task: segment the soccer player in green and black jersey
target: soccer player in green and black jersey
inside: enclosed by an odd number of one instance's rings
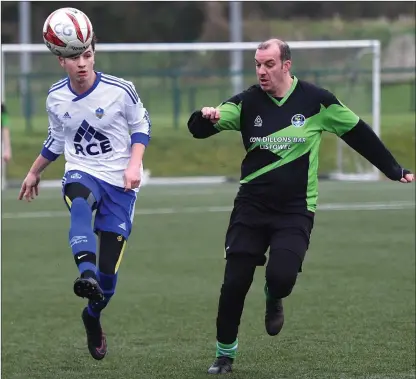
[[[323,131],[334,133],[384,173],[389,179],[406,183],[413,181],[413,174],[401,167],[368,125],[344,105],[330,92],[290,75],[291,55],[289,46],[281,40],[271,39],[260,44],[255,55],[256,72],[259,83],[234,96],[216,108],[206,107],[193,113],[188,122],[188,127],[194,138],[206,138],[224,130],[235,130],[240,132],[247,153],[241,165],[241,185],[235,200],[225,240],[226,268],[219,301],[217,321],[217,344],[216,359],[207,373],[220,374],[231,372],[238,345],[237,335],[246,295],[251,285],[256,266],[263,266],[266,262],[265,252],[270,248],[267,266],[265,291],[266,297],[265,328],[269,335],[277,335],[283,327],[284,318],[282,300],[290,294],[294,286],[309,244],[318,197],[318,153]]]

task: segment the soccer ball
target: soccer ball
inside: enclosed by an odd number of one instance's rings
[[[91,44],[93,37],[93,27],[88,17],[81,11],[74,8],[61,8],[51,13],[46,20],[43,27],[43,36],[44,42],[50,51],[55,55],[62,57],[74,57],[83,53]]]

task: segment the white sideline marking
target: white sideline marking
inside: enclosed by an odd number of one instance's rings
[[[378,202],[358,203],[325,203],[318,205],[318,214],[322,211],[367,211],[388,210],[415,209],[415,203],[410,201],[393,201],[395,202],[376,203]],[[199,213],[209,213],[230,212],[233,208],[230,206],[202,206],[200,207],[164,208],[148,208],[138,209],[135,213],[135,215],[157,215],[176,214]],[[37,212],[27,212],[3,213],[2,218],[5,219],[54,218],[61,217],[67,217],[70,213],[67,211],[41,211]]]
[[[159,191],[164,194],[166,193],[169,197],[176,196],[203,196],[207,195],[230,194],[234,194],[238,191],[233,187],[228,188],[224,188],[212,189],[207,188],[205,189],[198,189],[170,190],[169,192],[163,191]],[[62,199],[62,193],[58,191],[51,192],[48,187],[47,191],[43,191],[41,195],[36,198],[36,202],[43,201],[48,201],[51,199]],[[161,189],[156,187],[151,189],[147,188],[141,189],[138,195],[138,198],[143,197],[150,197],[150,195],[153,195]],[[13,192],[6,192],[2,194],[2,200],[17,200],[17,195]]]
[[[415,377],[415,372],[403,373],[396,372],[398,373],[386,374],[375,374],[367,376],[354,376],[354,377],[342,375],[338,378],[341,379],[414,379]]]

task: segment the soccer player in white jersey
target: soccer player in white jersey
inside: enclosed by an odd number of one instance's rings
[[[30,201],[38,195],[38,186],[42,171],[64,152],[66,162],[62,191],[64,200],[70,211],[69,243],[80,275],[74,282],[74,291],[77,296],[88,299],[88,305],[83,309],[82,316],[87,336],[88,348],[94,359],[101,360],[107,353],[106,337],[101,327],[100,315],[115,292],[118,270],[126,242],[131,232],[136,198],[143,170],[142,161],[145,149],[149,141],[151,124],[149,116],[132,83],[119,78],[94,71],[95,39],[89,48],[79,56],[72,58],[58,58],[68,77],[51,86],[46,103],[49,122],[48,137],[45,141],[41,152],[34,162],[22,184],[19,199]],[[94,232],[99,236],[99,257],[98,268],[96,260],[97,244]],[[95,210],[94,228],[90,225]]]

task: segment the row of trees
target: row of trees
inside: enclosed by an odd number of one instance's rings
[[[59,6],[71,6],[81,9],[90,17],[100,41],[105,42],[182,42],[222,40],[228,40],[228,22],[229,2],[223,2],[120,2],[95,2],[91,1],[81,2],[70,1],[63,3],[37,1],[31,3],[32,19],[31,24],[32,42],[37,43],[42,41],[41,31],[44,21],[48,15]],[[258,19],[260,24],[263,19],[276,19],[309,18],[315,19],[326,18],[337,16],[346,19],[387,17],[394,18],[404,15],[415,17],[415,2],[364,2],[359,1],[351,2],[286,2],[276,1],[270,2],[254,1],[252,2],[243,2],[243,13],[244,19]],[[2,43],[18,43],[18,1],[10,1],[1,3],[2,11]],[[245,36],[246,40],[250,40],[250,36]]]

